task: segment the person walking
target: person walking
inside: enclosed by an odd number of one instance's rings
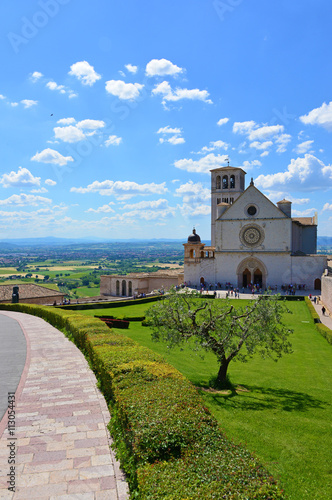
[[[322,314],[324,317],[326,309],[325,308],[323,304],[321,311],[322,311]]]

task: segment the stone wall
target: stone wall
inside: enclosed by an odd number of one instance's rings
[[[64,295],[62,296],[56,295],[54,296],[39,297],[29,298],[23,298],[19,300],[19,303],[26,304],[32,304],[49,305],[53,305],[53,304],[55,300],[57,305],[59,305],[64,299]],[[7,300],[5,301],[1,301],[1,303],[10,303],[12,302]]]
[[[331,275],[326,274],[322,276],[322,285],[321,298],[327,310],[329,311],[330,315],[332,315],[332,275]]]

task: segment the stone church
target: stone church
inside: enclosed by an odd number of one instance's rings
[[[262,193],[256,188],[252,178],[249,186],[245,189],[245,173],[244,169],[228,166],[211,170],[211,246],[206,246],[194,229],[184,246],[184,279],[187,284],[198,287],[202,284],[231,283],[232,287],[240,288],[256,284],[264,288],[277,286],[279,290],[282,285],[304,286],[308,289],[320,289],[322,275],[327,266],[327,256],[317,254],[317,214],[313,217],[292,217],[290,201],[283,199],[275,205]]]

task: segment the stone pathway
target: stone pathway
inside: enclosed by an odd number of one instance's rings
[[[96,379],[81,352],[62,333],[40,318],[20,313],[6,311],[0,313],[19,322],[27,341],[27,358],[21,379],[15,395],[15,408],[16,424],[14,436],[9,435],[7,426],[8,418],[7,413],[0,423],[0,499],[59,500],[79,499],[84,500],[124,500],[129,498],[127,484],[110,447],[110,438],[106,427],[110,417],[105,400],[96,386]],[[9,463],[10,453],[15,457],[15,493],[8,490],[7,475],[11,472]]]

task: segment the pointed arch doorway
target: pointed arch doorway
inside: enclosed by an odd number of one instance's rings
[[[238,283],[238,287],[247,287],[251,284],[258,284],[260,288],[265,288],[267,280],[267,270],[264,264],[258,259],[254,257],[250,257],[243,260],[239,265],[237,271]]]

